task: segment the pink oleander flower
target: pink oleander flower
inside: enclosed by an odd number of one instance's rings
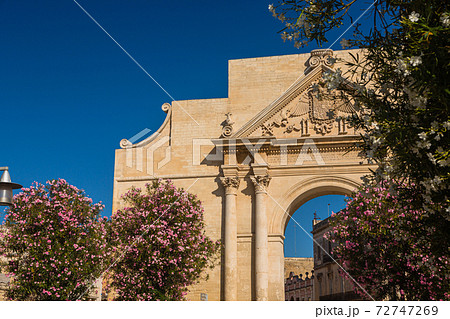
[[[9,276],[13,277],[14,284],[9,287],[6,293],[9,300],[73,300],[87,290],[90,284],[87,274],[95,276],[101,273],[102,260],[109,258],[106,242],[106,219],[100,219],[101,206],[94,204],[85,196],[84,191],[70,185],[64,180],[47,181],[46,185],[35,183],[29,188],[24,188],[21,193],[14,196],[14,204],[7,211],[4,225],[5,239],[0,235],[1,247],[5,247],[0,252],[2,256],[13,261],[5,268]],[[79,247],[74,252],[70,247]],[[88,296],[81,296],[82,300]]]
[[[363,289],[355,284],[355,290],[364,298],[371,296],[378,300],[390,299],[395,300],[448,300],[450,272],[448,265],[450,261],[446,245],[442,246],[442,255],[436,255],[436,247],[432,248],[433,244],[442,240],[442,234],[435,233],[435,228],[423,222],[428,213],[421,207],[414,204],[414,190],[410,185],[393,181],[387,181],[379,185],[386,187],[363,186],[355,193],[352,200],[348,201],[346,208],[335,215],[330,223],[332,229],[325,237],[336,245],[333,249],[333,256],[357,282]],[[342,272],[342,276],[348,276]]]
[[[145,189],[132,188],[129,192],[122,196],[126,207],[116,212],[111,219],[112,239],[118,255],[122,251],[128,252],[114,266],[111,273],[107,279],[109,283],[108,290],[113,291],[116,300],[182,300],[188,287],[196,282],[204,269],[213,265],[219,248],[219,243],[210,239],[204,235],[203,209],[200,202],[192,195],[181,189],[177,189],[170,181],[164,182],[158,181],[154,183],[146,185]],[[134,247],[129,247],[129,243],[135,243]]]

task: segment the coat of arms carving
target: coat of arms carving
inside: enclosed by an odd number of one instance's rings
[[[263,136],[271,136],[275,135],[274,130],[281,128],[283,134],[289,134],[293,132],[300,132],[301,136],[309,136],[311,128],[318,134],[324,135],[330,133],[336,124],[339,134],[347,134],[346,129],[349,127],[344,118],[356,112],[353,106],[338,99],[336,93],[328,92],[321,82],[312,84],[308,90],[283,108],[268,120],[262,124],[261,128]]]

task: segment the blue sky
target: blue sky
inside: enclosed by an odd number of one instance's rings
[[[285,233],[285,243],[284,247],[285,257],[313,257],[313,244],[311,230],[312,232],[312,223],[315,211],[317,216],[317,217],[323,220],[328,217],[334,212],[337,212],[346,207],[345,196],[341,195],[327,195],[323,196],[317,197],[307,202],[297,210],[289,221]]]
[[[0,149],[0,166],[9,166],[13,181],[28,187],[34,180],[43,183],[49,179],[62,178],[82,189],[97,202],[102,201],[106,206],[104,214],[110,216],[113,187],[114,150],[118,148],[120,139],[131,137],[145,128],[156,130],[162,123],[165,115],[160,108],[163,103],[172,101],[143,71],[139,69],[101,29],[92,22],[72,0],[60,0],[20,1],[0,0],[0,37],[2,45],[0,52],[0,102],[2,114],[0,129],[2,141]],[[132,1],[104,0],[93,1],[79,0],[80,4],[177,100],[227,97],[227,64],[229,59],[304,53],[318,47],[312,46],[298,50],[289,42],[284,43],[277,32],[283,25],[267,11],[268,1],[159,1],[137,0]],[[340,29],[330,36],[331,42],[344,31]],[[340,50],[339,40],[332,49]],[[368,3],[361,0],[363,7]]]

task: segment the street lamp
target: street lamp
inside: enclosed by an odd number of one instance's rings
[[[9,173],[8,171],[8,167],[0,167],[0,171],[4,171],[0,179],[0,206],[11,206],[13,202],[13,189],[18,189],[22,188],[22,185],[14,183],[11,182],[11,178]]]

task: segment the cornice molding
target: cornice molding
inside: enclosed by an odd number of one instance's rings
[[[167,125],[171,120],[172,109],[172,105],[169,103],[164,103],[161,108],[167,115],[163,123],[157,131],[147,138],[135,144],[126,139],[122,139],[120,142],[120,147],[123,149],[135,148],[139,148],[149,144],[162,134],[161,133]]]

